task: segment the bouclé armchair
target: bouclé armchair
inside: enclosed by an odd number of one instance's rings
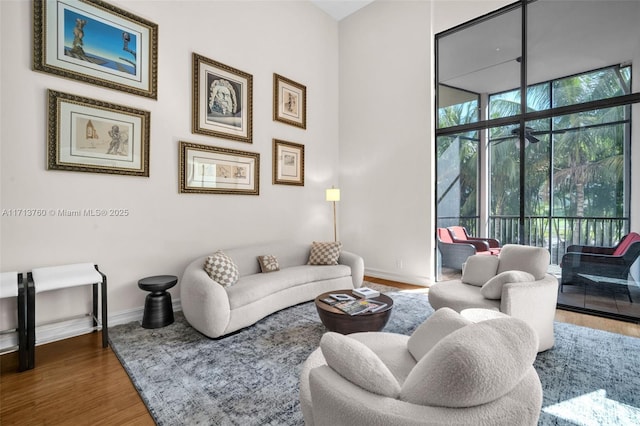
[[[524,322],[510,317],[489,320],[473,324],[451,309],[444,308],[434,313],[409,336],[382,332],[353,333],[347,336],[329,332],[323,336],[319,349],[312,353],[302,367],[300,379],[300,400],[306,426],[360,426],[450,425],[537,425],[542,402],[542,388],[533,364],[536,356],[537,340],[535,332]]]
[[[539,351],[545,351],[554,345],[554,331],[553,324],[557,301],[558,279],[547,273],[550,257],[548,250],[538,247],[524,246],[507,244],[502,248],[499,256],[487,256],[475,255],[468,258],[463,270],[461,279],[439,282],[429,287],[429,302],[434,309],[449,307],[459,312],[471,308],[481,308],[495,310],[527,322],[539,335]]]

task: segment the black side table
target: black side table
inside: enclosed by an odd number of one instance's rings
[[[151,292],[146,296],[145,305],[142,323],[142,327],[152,329],[166,326],[174,322],[174,317],[172,307],[171,295],[166,291],[176,285],[178,278],[172,275],[162,275],[143,278],[137,282],[140,289]]]

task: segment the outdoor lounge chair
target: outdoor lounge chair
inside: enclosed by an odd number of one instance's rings
[[[468,233],[465,227],[459,226],[453,226],[447,228],[452,238],[453,242],[458,243],[468,243],[473,244],[478,252],[485,251],[489,251],[496,256],[500,251],[500,243],[497,239],[491,238],[475,237],[471,237]]]
[[[462,270],[462,264],[466,261],[468,257],[477,254],[482,254],[491,255],[490,251],[486,250],[478,252],[476,246],[469,242],[454,242],[449,232],[446,228],[437,228],[437,240],[438,248],[441,253],[442,263],[442,267],[445,267],[458,270]]]
[[[561,262],[562,274],[560,290],[563,291],[563,286],[567,284],[589,284],[593,283],[626,284],[631,267],[640,255],[640,234],[633,231],[623,238],[617,246],[613,247],[582,246],[576,245],[569,246]],[[630,301],[632,297],[628,294]]]

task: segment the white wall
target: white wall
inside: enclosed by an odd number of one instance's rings
[[[433,96],[433,38],[436,33],[489,12],[509,3],[496,1],[484,2],[378,0],[340,22],[340,178],[343,194],[340,204],[341,239],[364,257],[369,275],[416,284],[426,284],[434,278],[434,219]]]
[[[126,217],[18,217],[1,216],[1,270],[27,272],[34,267],[93,261],[108,275],[110,316],[142,308],[146,294],[136,286],[139,278],[159,274],[180,275],[189,260],[217,249],[273,239],[330,240],[333,236],[331,206],[324,199],[324,189],[338,183],[338,23],[309,2],[185,1],[109,1],[124,9],[159,24],[158,101],[32,71],[32,1],[0,1],[1,22],[1,209],[37,208],[46,209],[124,208],[131,213]],[[55,90],[151,111],[150,178],[46,170],[46,89]],[[191,134],[192,51],[254,75],[253,144]],[[178,141],[187,141],[260,153],[260,196],[178,194]],[[307,130],[272,121],[272,79],[275,72],[307,86]],[[272,137],[305,144],[305,187],[272,185]],[[85,288],[40,294],[38,298],[38,322],[70,314],[87,312],[90,299]],[[3,328],[15,318],[14,304],[1,304]],[[180,297],[177,286],[171,292],[175,298]]]

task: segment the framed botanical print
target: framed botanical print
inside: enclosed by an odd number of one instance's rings
[[[157,63],[158,25],[101,0],[33,0],[34,39],[33,64],[34,70],[41,71],[150,98],[157,99]]]
[[[280,75],[274,73],[273,81],[274,91],[273,119],[291,125],[306,129],[306,87]]]
[[[304,145],[276,139],[273,139],[273,184],[297,185],[304,186]]]
[[[48,90],[48,138],[47,161],[49,170],[60,170],[142,176],[149,177],[149,148],[150,116],[149,112],[60,92]]]
[[[231,194],[259,195],[259,153],[254,153],[180,141],[179,146],[179,185],[181,193],[208,193]]]
[[[194,53],[193,58],[193,132],[252,144],[252,102],[253,80],[252,75]]]

